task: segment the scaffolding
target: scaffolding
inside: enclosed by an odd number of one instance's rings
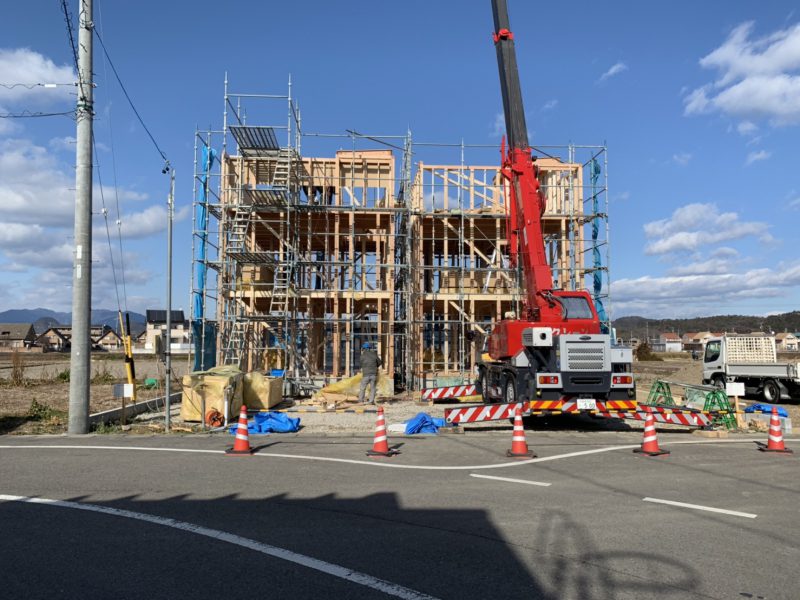
[[[410,132],[399,136],[309,133],[302,130],[299,110],[290,94],[265,95],[229,93],[226,79],[223,129],[195,134],[195,215],[193,231],[192,317],[201,350],[216,344],[216,361],[250,370],[280,369],[302,391],[358,373],[361,345],[373,343],[398,389],[410,390],[470,380],[492,324],[510,310],[520,314],[519,272],[510,266],[506,230],[508,223],[505,188],[497,166],[482,166],[500,159],[497,145],[414,143]],[[535,147],[547,207],[543,220],[546,248],[558,289],[589,289],[600,306],[608,303],[608,233],[607,152],[605,146]],[[279,119],[274,111],[265,125],[248,124],[263,114],[246,108],[254,102],[282,103],[287,114]],[[219,159],[207,160],[214,143],[220,144]],[[200,278],[201,269],[212,269],[215,277]],[[301,155],[301,145],[315,147],[309,156]]]

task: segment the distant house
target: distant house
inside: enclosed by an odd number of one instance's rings
[[[120,336],[112,329],[108,329],[103,335],[94,342],[95,346],[103,350],[110,352],[115,352],[123,350],[123,342]]]
[[[170,350],[172,354],[184,354],[190,352],[190,328],[182,310],[172,310],[171,315]],[[166,330],[166,324],[167,310],[153,310],[147,309],[146,314],[146,328],[144,332],[144,352],[156,353],[156,338],[161,336]]]
[[[0,349],[5,350],[9,350],[30,348],[34,343],[36,339],[35,331],[32,324],[10,323],[0,323]]]
[[[720,335],[707,331],[703,331],[695,333],[685,333],[681,340],[684,351],[692,351],[703,352],[707,341],[712,337]]]
[[[43,333],[36,338],[36,344],[42,348],[44,352],[53,351],[66,351],[70,346],[69,338],[60,332],[57,327],[50,327]]]
[[[800,345],[800,340],[795,334],[789,333],[779,333],[775,335],[776,345],[776,349],[779,351],[797,351]]]
[[[682,348],[682,340],[677,334],[670,332],[660,334],[659,338],[653,340],[651,343],[652,348],[654,352],[681,352]]]
[[[73,330],[72,326],[68,325],[60,325],[48,329],[42,334],[36,338],[37,345],[41,346],[44,351],[65,351],[70,349]],[[98,342],[106,336],[107,332],[113,331],[108,325],[96,325],[90,327],[90,340],[93,347],[98,346]]]

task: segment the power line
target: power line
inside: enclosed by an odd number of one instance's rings
[[[92,136],[92,143],[95,159],[95,165],[97,169],[97,174],[102,206],[102,214],[104,219],[108,245],[116,298],[117,302],[118,311],[121,312],[121,305],[115,265],[113,255],[110,231],[108,221],[108,211],[106,207],[100,169],[99,157],[94,136]]]
[[[65,116],[75,117],[75,110],[73,110],[62,112],[33,112],[28,110],[24,110],[16,113],[4,113],[0,114],[0,118],[37,118],[42,117]]]
[[[133,103],[117,71],[113,62],[110,57],[102,39],[95,27],[94,32],[103,50],[105,56],[131,108],[161,157],[164,161],[165,165],[161,172],[166,173],[169,169],[169,160],[158,144]]]
[[[0,83],[0,87],[7,89],[14,89],[20,87],[22,87],[30,90],[39,87],[47,88],[66,87],[64,86],[74,87],[78,84],[74,83],[9,83]]]
[[[80,84],[80,70],[78,64],[78,55],[74,37],[74,33],[72,23],[72,18],[67,5],[66,0],[61,0],[61,5],[67,27],[67,31],[72,53],[73,61]]]
[[[115,148],[113,132],[113,120],[111,114],[111,105],[109,104],[108,124],[112,162],[112,171],[114,182],[114,187],[117,233],[119,249],[120,268],[124,305],[126,314],[128,311],[126,281],[125,276],[124,255],[122,241],[122,234],[121,229],[122,223],[119,199],[117,171],[116,165]],[[103,29],[102,6],[98,6],[99,24],[100,31]],[[108,81],[107,72],[107,62],[104,55],[103,61],[104,79]]]

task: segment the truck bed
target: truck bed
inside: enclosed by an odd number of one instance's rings
[[[744,377],[773,378],[789,378],[793,377],[795,373],[795,369],[790,367],[790,365],[785,363],[729,363],[727,366],[727,376]]]

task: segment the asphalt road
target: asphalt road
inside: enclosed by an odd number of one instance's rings
[[[626,432],[528,432],[528,442],[541,458],[531,461],[507,460],[508,433],[392,438],[403,453],[390,459],[368,459],[369,437],[301,437],[260,436],[252,440],[258,451],[253,457],[229,457],[218,452],[232,441],[223,436],[119,437],[115,436],[0,438],[0,566],[3,598],[392,598],[634,598],[800,598],[799,456],[762,454],[746,436],[713,443],[685,434],[660,434],[661,444],[673,451],[669,457],[649,458],[631,453],[640,435]],[[664,504],[660,501],[679,502],[727,512]],[[30,497],[67,501],[61,504],[30,502]],[[800,451],[800,440],[786,442]]]

